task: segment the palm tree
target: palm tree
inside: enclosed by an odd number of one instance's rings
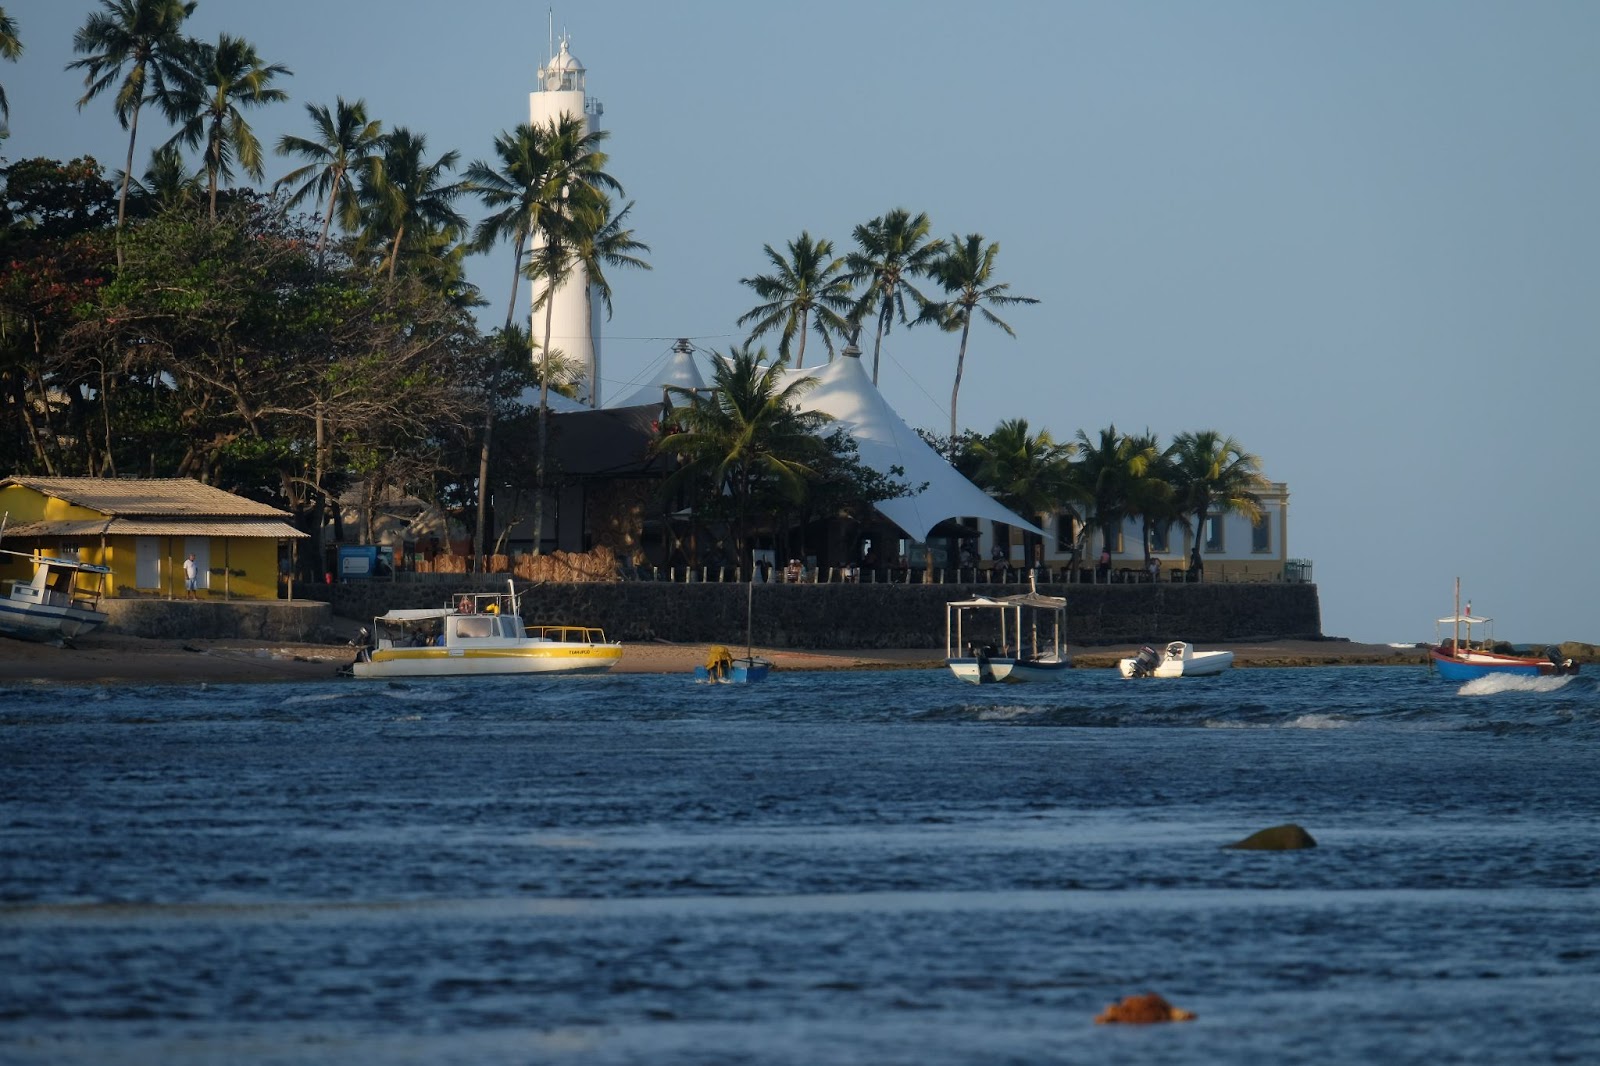
[[[677,457],[681,464],[664,482],[663,491],[668,497],[690,482],[702,481],[728,500],[733,510],[736,558],[747,559],[748,527],[753,500],[769,488],[788,501],[799,502],[814,471],[809,461],[822,443],[814,431],[821,418],[798,412],[798,399],[816,383],[811,377],[795,377],[784,382],[785,359],[766,364],[766,350],[733,346],[726,358],[714,354],[712,388],[708,391],[669,386],[666,391],[677,399],[672,413],[676,428],[667,429],[656,445],[656,451]]]
[[[1010,336],[1016,336],[1011,327],[992,312],[989,308],[1038,303],[1038,299],[1008,294],[1009,284],[993,281],[995,259],[999,251],[999,244],[993,241],[985,246],[982,235],[974,233],[962,238],[954,233],[944,252],[930,264],[930,274],[942,287],[951,299],[926,307],[921,318],[939,322],[946,331],[960,331],[961,337],[952,394],[950,421],[952,440],[957,434],[957,400],[963,373],[970,329],[975,312]]]
[[[789,359],[791,342],[798,337],[799,346],[794,366],[803,368],[807,329],[813,326],[832,356],[832,336],[850,332],[844,315],[850,308],[851,283],[844,273],[845,259],[834,255],[831,240],[815,240],[804,230],[798,239],[787,242],[787,258],[766,244],[763,249],[776,272],[739,279],[740,283],[753,289],[765,302],[738,318],[738,326],[754,323],[746,343],[773,329],[780,330],[779,357]]]
[[[1047,429],[1031,434],[1027,421],[1021,418],[1002,421],[992,433],[971,442],[970,450],[978,463],[972,479],[1012,510],[1022,515],[1037,516],[1052,512],[1071,500],[1073,493],[1070,461],[1076,449],[1071,442],[1056,442]],[[1033,557],[1031,541],[1038,539],[1036,534],[1029,534],[1029,558]]]
[[[1099,431],[1099,441],[1092,441],[1082,429],[1077,434],[1080,456],[1074,473],[1078,491],[1093,510],[1093,522],[1101,531],[1103,551],[1113,551],[1117,529],[1132,510],[1132,501],[1137,493],[1136,482],[1145,476],[1156,461],[1159,453],[1154,445],[1142,439],[1118,433],[1113,425]]]
[[[549,123],[542,132],[548,175],[531,216],[532,257],[523,272],[535,282],[536,306],[546,312],[540,358],[546,364],[551,356],[554,299],[569,280],[599,288],[609,310],[611,293],[602,273],[610,255],[619,263],[636,264],[632,252],[643,248],[620,223],[632,205],[613,217],[606,190],[622,191],[620,185],[603,170],[608,157],[596,148],[602,138],[586,132],[582,121],[565,114]],[[534,513],[535,555],[540,551],[548,441],[548,364],[539,369],[541,381]]]
[[[204,148],[204,165],[208,176],[209,212],[215,218],[219,181],[233,178],[232,165],[236,160],[249,176],[260,182],[265,174],[260,143],[245,118],[243,109],[286,100],[289,94],[271,84],[279,76],[293,73],[281,64],[265,65],[250,42],[223,32],[215,45],[191,40],[186,50],[185,71],[161,101],[164,112],[179,128],[168,143]]]
[[[141,178],[133,179],[130,185],[130,197],[137,211],[147,215],[153,215],[165,210],[193,205],[203,197],[205,188],[201,173],[188,171],[182,154],[176,146],[165,145],[152,152],[149,163]]]
[[[360,209],[356,183],[351,178],[352,169],[358,177],[366,173],[379,162],[382,143],[382,123],[368,118],[364,99],[349,103],[339,96],[332,112],[324,105],[307,104],[306,109],[312,121],[315,136],[308,138],[286,134],[281,136],[276,149],[279,154],[297,156],[310,161],[280,178],[274,187],[301,183],[288,199],[287,206],[292,208],[311,195],[327,198],[327,207],[317,248],[319,252],[325,247],[332,221],[337,210],[344,228],[351,229],[359,224]]]
[[[1157,525],[1170,526],[1179,516],[1172,484],[1172,464],[1170,451],[1161,449],[1158,437],[1148,429],[1143,433],[1129,437],[1131,448],[1135,453],[1146,457],[1142,472],[1131,478],[1127,486],[1127,517],[1140,519],[1145,566],[1148,571],[1152,556],[1152,532]]]
[[[464,190],[464,185],[445,181],[445,176],[452,171],[460,155],[450,150],[431,162],[426,159],[426,137],[399,126],[383,138],[382,161],[364,174],[360,192],[368,228],[364,240],[381,239],[388,249],[380,266],[392,280],[396,276],[398,260],[410,230],[461,230],[467,223],[452,204]]]
[[[116,232],[118,268],[122,266],[121,239],[140,112],[144,101],[164,93],[169,82],[181,77],[186,44],[181,32],[182,23],[196,9],[196,0],[100,0],[103,10],[90,15],[74,37],[74,51],[86,57],[69,64],[67,69],[85,69],[85,95],[76,103],[79,109],[122,77],[115,94],[114,106],[117,119],[130,134],[119,202]]]
[[[905,306],[905,295],[909,292],[920,309],[927,302],[911,280],[929,275],[933,263],[944,251],[943,241],[929,240],[930,224],[926,213],[920,213],[913,218],[906,209],[896,209],[852,230],[857,249],[846,257],[849,284],[865,283],[865,289],[851,313],[851,321],[858,324],[870,310],[877,315],[872,381],[878,383],[882,338],[891,330],[896,314],[902,323],[911,324]]]
[[[509,133],[502,133],[495,141],[499,167],[477,159],[465,171],[467,186],[491,209],[499,208],[479,223],[474,234],[474,245],[485,252],[500,240],[510,238],[514,247],[513,281],[506,319],[507,328],[512,324],[524,262],[533,234],[539,229],[543,212],[554,209],[574,177],[598,190],[621,192],[621,185],[603,170],[608,157],[598,148],[608,136],[607,130],[586,131],[582,120],[565,113],[545,125],[522,124]]]
[[[23,46],[19,38],[15,21],[5,12],[4,8],[0,8],[0,58],[15,61],[19,58],[23,50]],[[9,105],[3,86],[0,86],[0,120],[9,121]]]
[[[1189,568],[1195,575],[1203,574],[1202,537],[1205,522],[1213,509],[1241,514],[1253,521],[1259,520],[1262,514],[1258,492],[1271,484],[1260,470],[1260,458],[1245,451],[1235,439],[1212,430],[1176,434],[1171,449],[1175,495],[1182,515],[1193,518],[1194,525]]]

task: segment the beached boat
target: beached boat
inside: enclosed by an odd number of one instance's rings
[[[112,572],[109,568],[68,559],[48,557],[41,554],[0,550],[0,554],[29,560],[34,568],[30,580],[13,579],[9,592],[0,602],[0,633],[23,639],[51,642],[66,641],[88,633],[104,623],[108,616],[98,608],[105,586],[105,580]]]
[[[508,593],[457,593],[444,607],[393,610],[375,619],[371,630],[361,631],[362,648],[345,672],[361,678],[486,676],[512,674],[567,674],[604,672],[615,666],[622,656],[622,644],[607,641],[601,628],[564,625],[524,625],[520,610],[521,595],[508,583]]]
[[[1066,624],[1066,599],[1032,592],[1000,598],[981,597],[947,603],[947,633],[946,664],[956,678],[972,683],[1045,681],[1060,678],[1072,665],[1064,640]]]
[[[694,668],[695,681],[703,683],[738,684],[757,683],[766,680],[771,670],[771,661],[753,655],[753,593],[755,568],[752,560],[751,578],[747,583],[746,634],[747,638],[746,656],[737,658],[723,644],[710,647],[706,664]]]
[[[1181,641],[1167,643],[1163,653],[1145,645],[1137,656],[1119,660],[1118,669],[1123,678],[1147,677],[1167,678],[1182,677],[1215,676],[1231,668],[1235,654],[1230,651],[1196,652],[1191,644]]]
[[[1570,658],[1562,658],[1557,648],[1548,648],[1544,656],[1511,655],[1494,651],[1493,618],[1473,615],[1469,601],[1465,612],[1461,608],[1459,579],[1456,580],[1454,615],[1436,619],[1436,640],[1429,650],[1430,668],[1448,681],[1467,681],[1491,675],[1552,676],[1578,673],[1579,665]],[[1451,637],[1443,636],[1446,625],[1451,627]]]

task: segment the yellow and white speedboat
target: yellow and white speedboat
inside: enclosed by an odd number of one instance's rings
[[[362,631],[363,645],[347,672],[359,678],[452,677],[484,675],[598,673],[611,669],[622,657],[622,644],[607,641],[603,629],[568,625],[525,625],[520,612],[520,596],[511,585],[508,594],[471,592],[454,595],[445,607],[393,610],[374,620],[372,631]]]

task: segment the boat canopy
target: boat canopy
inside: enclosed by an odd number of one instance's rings
[[[457,613],[453,608],[436,607],[434,608],[402,609],[392,609],[378,619],[381,621],[418,621],[440,619]]]

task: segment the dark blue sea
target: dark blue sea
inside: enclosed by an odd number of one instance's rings
[[[1077,670],[1053,686],[972,688],[940,672],[779,673],[761,687],[697,686],[678,676],[625,675],[517,681],[0,689],[0,1061],[10,1064],[501,1064],[1600,1063],[1600,682],[1593,676],[1450,685],[1413,666],[1235,670],[1217,679],[1124,681],[1108,670]],[[1093,1025],[1106,1003],[1147,990],[1199,1014],[1196,1022],[1142,1027]],[[1303,825],[1320,846],[1296,852],[1227,851],[1223,845],[1285,821]]]

